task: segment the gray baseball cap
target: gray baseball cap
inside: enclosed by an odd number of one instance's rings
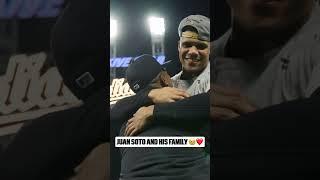
[[[180,23],[178,29],[178,33],[180,38],[182,35],[182,31],[184,27],[189,26],[190,26],[196,29],[198,34],[198,39],[201,40],[206,41],[210,41],[210,20],[208,17],[201,15],[192,15],[185,17]]]

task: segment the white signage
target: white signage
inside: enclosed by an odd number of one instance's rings
[[[10,57],[6,72],[4,75],[0,76],[0,125],[11,124],[15,122],[20,122],[29,119],[33,119],[48,113],[61,110],[80,105],[82,102],[74,96],[71,92],[63,83],[62,78],[56,67],[51,67],[44,70],[44,65],[47,58],[46,53],[42,52],[28,56],[24,54],[17,55]]]
[[[124,83],[125,79],[123,78],[119,79],[113,79],[112,84],[110,86],[110,104],[114,104],[115,103],[119,100],[123,98],[131,96],[135,94],[130,88],[128,84],[129,83]]]

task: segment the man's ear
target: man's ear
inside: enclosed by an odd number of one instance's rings
[[[161,78],[161,82],[163,86],[164,87],[173,87],[173,84],[170,76],[167,71],[162,71],[161,73],[160,80]]]
[[[177,44],[178,46],[178,51],[180,51],[180,39]]]
[[[159,77],[161,86],[164,87],[166,87],[167,86],[165,78],[162,71],[161,73],[160,71],[160,76]]]

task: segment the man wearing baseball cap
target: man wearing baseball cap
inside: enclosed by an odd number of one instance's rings
[[[189,95],[195,95],[208,92],[210,88],[210,64],[209,60],[210,50],[210,19],[201,15],[191,15],[184,18],[180,23],[178,28],[178,32],[180,39],[178,43],[179,58],[182,68],[182,69],[179,73],[172,77],[173,83],[173,87],[180,89],[186,90]],[[168,120],[173,118],[172,114],[177,114],[171,111],[177,109],[173,107],[170,111],[166,106],[161,104],[165,102],[164,99],[167,99],[167,94],[170,94],[171,89],[167,88],[165,89],[154,89],[149,92],[148,97],[157,105],[153,106],[143,107],[144,111],[140,111],[135,115],[140,115],[146,117],[150,117],[154,116],[156,118],[132,118],[133,125],[127,128],[127,135],[135,135],[140,132],[143,128],[142,124],[148,119],[171,125],[173,121]],[[190,122],[186,121],[182,126],[189,126],[195,121],[190,119]],[[174,102],[176,100],[172,99],[168,102]],[[160,114],[162,118],[157,118]],[[204,120],[200,123],[208,122]],[[186,116],[182,118],[189,119]],[[183,97],[178,100],[184,99]],[[170,107],[175,105],[169,105]],[[186,114],[185,112],[180,114]],[[207,113],[209,113],[208,109]]]
[[[210,64],[209,60],[210,48],[210,21],[207,17],[200,15],[190,15],[181,21],[178,28],[178,32],[180,39],[178,43],[179,59],[182,66],[182,71],[180,72],[172,78],[176,83],[176,87],[187,90],[192,95],[200,93],[207,92],[210,88],[209,84],[210,80]],[[193,82],[197,81],[197,83]]]
[[[194,106],[197,107],[191,112],[197,114],[197,121],[196,125],[193,116],[187,108],[181,106],[187,97],[182,96],[170,97],[171,93],[174,89],[169,87],[165,88],[152,89],[142,93],[145,94],[145,99],[151,100],[155,105],[140,108],[135,114],[121,130],[124,135],[130,135],[149,136],[155,133],[159,135],[187,135],[197,135],[201,134],[205,135],[208,133],[209,99],[205,93],[210,89],[210,65],[209,61],[210,37],[210,20],[204,16],[198,15],[192,15],[183,19],[180,23],[178,30],[180,39],[178,43],[179,58],[182,66],[182,70],[172,78],[174,87],[185,90],[191,95],[198,95],[197,101]],[[209,156],[205,153],[204,149],[191,150],[173,149],[168,152],[168,150],[161,152],[156,148],[144,153],[139,153],[134,149],[128,149],[121,151],[124,157],[122,160],[122,179],[131,179],[137,177],[144,177],[145,172],[151,173],[154,178],[165,179],[174,174],[175,177],[198,179],[209,179]],[[166,167],[169,163],[165,163],[172,157],[176,163],[181,160],[185,162],[183,167],[178,166],[170,168],[170,173]],[[138,167],[135,164],[143,161],[146,168],[136,171],[131,167]],[[185,119],[184,123],[174,121],[175,118]],[[153,160],[151,165],[146,165],[150,156]],[[188,166],[184,166],[186,162],[190,162]],[[166,176],[161,177],[161,173]]]

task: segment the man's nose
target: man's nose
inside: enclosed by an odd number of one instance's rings
[[[198,50],[196,46],[192,46],[191,48],[190,46],[188,53],[191,55],[198,55],[199,54]]]

